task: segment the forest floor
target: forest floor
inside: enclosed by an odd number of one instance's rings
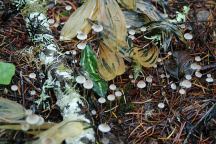
[[[189,47],[185,47],[184,45],[173,40],[167,53],[161,51],[160,57],[155,68],[143,68],[141,75],[136,80],[131,76],[134,72],[132,68],[129,68],[126,73],[109,82],[109,84],[115,84],[123,94],[122,98],[106,104],[102,106],[98,104],[97,98],[93,96],[92,92],[79,89],[81,94],[91,97],[90,104],[97,112],[93,117],[93,122],[106,121],[112,128],[111,132],[102,136],[108,138],[114,143],[118,143],[122,142],[134,144],[158,144],[162,143],[167,144],[180,144],[184,143],[203,144],[211,144],[216,143],[216,60],[216,2],[209,0],[201,0],[197,1],[187,0],[177,1],[173,0],[167,6],[167,14],[172,17],[176,11],[181,11],[184,6],[189,6],[190,10],[185,23],[181,24],[183,32],[192,34],[193,38],[188,41]],[[0,96],[6,98],[16,101],[21,104],[26,108],[34,109],[36,113],[43,116],[45,121],[60,122],[62,118],[58,108],[55,104],[56,100],[52,92],[50,92],[51,97],[49,102],[51,107],[47,109],[38,108],[33,102],[40,96],[41,88],[45,78],[40,74],[44,71],[30,46],[33,45],[29,39],[23,17],[18,13],[14,13],[6,17],[2,17],[3,22],[0,19],[0,61],[10,62],[16,65],[16,73],[12,80],[11,84],[7,86],[0,85]],[[65,22],[70,14],[79,6],[79,3],[71,0],[63,1],[48,10],[49,18],[56,21],[51,27],[54,35],[62,51],[70,51],[75,49],[73,42],[65,43],[58,41],[63,22]],[[8,143],[21,143],[21,141],[32,139],[31,135],[26,134],[21,131],[0,131],[0,144],[1,144],[1,139],[8,140]],[[202,76],[198,78],[196,72],[188,73],[186,69],[190,69],[189,63],[196,63],[201,66],[200,73]],[[152,76],[152,81],[148,82],[145,89],[138,89],[136,83],[148,76]],[[184,79],[188,79],[193,85],[184,91],[179,85]],[[37,79],[33,80],[27,76],[31,73],[37,74]],[[17,85],[19,91],[15,92],[11,90],[11,85]],[[68,11],[64,9],[68,5],[72,6],[72,10]],[[214,78],[212,83],[207,81],[208,77]],[[8,14],[13,10],[8,4]],[[32,51],[32,53],[27,55],[22,51]],[[78,51],[77,60],[79,61],[80,56]],[[79,63],[75,64],[79,69]],[[110,89],[109,94],[114,93]],[[97,133],[98,137],[102,135]]]

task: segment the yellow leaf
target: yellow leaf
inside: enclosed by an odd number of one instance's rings
[[[99,72],[102,78],[107,81],[114,79],[116,76],[121,75],[125,72],[125,66],[123,58],[118,55],[119,54],[113,51],[108,47],[102,43],[100,43],[99,52],[98,69]]]
[[[81,31],[87,34],[89,33],[91,29],[91,25],[88,21],[88,19],[95,20],[96,20],[98,11],[98,0],[89,0],[85,3],[74,12],[69,18],[65,24],[61,32],[60,40],[70,40],[76,36],[78,31]]]
[[[121,4],[124,8],[129,9],[135,10],[136,8],[136,0],[118,0],[118,1],[120,4],[120,6]]]
[[[65,139],[70,138],[75,138],[80,135],[84,131],[85,127],[86,127],[84,123],[80,122],[70,121],[65,120],[60,123],[55,125],[49,129],[41,133],[37,136],[35,136],[40,138],[32,143],[35,144],[40,144],[46,139],[50,139],[56,143],[57,144],[61,144]]]
[[[155,46],[152,47],[148,49],[143,49],[135,47],[133,48],[131,53],[130,54],[130,55],[134,61],[141,65],[145,67],[151,67],[156,63],[159,53],[159,49]]]
[[[103,40],[104,44],[108,46],[110,48],[114,48],[111,50],[115,51],[119,51],[120,48],[126,46],[126,40],[127,32],[125,18],[121,10],[121,9],[116,1],[117,0],[111,0],[107,1],[103,0],[100,0],[100,11],[97,19],[99,23],[103,25],[104,29],[103,34]]]

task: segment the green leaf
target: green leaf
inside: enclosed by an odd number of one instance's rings
[[[98,69],[97,64],[97,60],[95,52],[92,49],[88,44],[82,52],[81,55],[81,59],[80,64],[85,71],[86,71],[93,82],[94,86],[93,85],[93,90],[100,96],[105,96],[107,92],[108,88],[108,83],[100,77],[100,75],[97,70]]]
[[[6,85],[10,84],[12,78],[15,73],[15,67],[14,65],[10,63],[0,62],[0,84]]]

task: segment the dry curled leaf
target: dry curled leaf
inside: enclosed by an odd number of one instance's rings
[[[81,31],[87,34],[89,33],[91,29],[91,25],[88,21],[88,19],[94,20],[97,18],[98,10],[98,1],[100,0],[89,0],[85,3],[74,12],[69,18],[65,24],[61,32],[60,40],[70,40],[76,36],[78,31]]]
[[[118,0],[118,3],[122,6],[127,9],[135,10],[136,8],[136,0]]]
[[[102,43],[100,43],[100,45],[99,50],[100,48],[99,55],[98,66],[98,70],[101,76],[104,80],[111,80],[115,78],[116,76],[121,75],[125,72],[125,66],[123,58],[119,56],[119,54],[113,51],[108,47]]]
[[[130,55],[134,61],[141,65],[145,67],[151,67],[156,63],[159,53],[159,49],[155,46],[153,46],[149,48],[140,48],[134,47],[131,52]]]
[[[109,47],[111,49],[118,52],[120,48],[125,46],[126,45],[126,41],[125,41],[127,34],[126,24],[124,16],[118,4],[115,0],[103,1],[105,0],[100,0],[100,11],[98,17],[98,22],[103,25],[104,29],[103,33],[103,43]]]

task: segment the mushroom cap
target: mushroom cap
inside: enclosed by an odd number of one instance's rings
[[[48,137],[43,137],[41,141],[41,144],[56,144],[56,142],[54,138]]]
[[[148,29],[146,27],[142,26],[140,29],[140,31],[144,32]]]
[[[102,97],[101,96],[98,100],[98,102],[102,104],[106,102],[106,99]]]
[[[207,77],[211,77],[211,74],[207,74]]]
[[[185,88],[191,88],[192,84],[189,80],[184,80],[181,82],[181,86]]]
[[[81,84],[85,83],[86,79],[84,76],[80,75],[76,77],[76,82],[80,84]]]
[[[82,50],[85,49],[85,48],[87,44],[88,43],[82,42],[78,44],[77,47],[77,48]]]
[[[65,8],[65,9],[69,11],[73,8],[69,5],[66,5]]]
[[[115,84],[111,84],[109,87],[110,90],[116,90],[116,88],[117,88]]]
[[[87,34],[86,34],[82,32],[78,32],[77,37],[77,39],[82,40],[88,39],[87,38]]]
[[[187,80],[191,80],[192,78],[192,76],[190,75],[185,75],[185,77]]]
[[[91,80],[87,80],[83,83],[83,87],[86,89],[92,89],[93,87],[93,81]]]
[[[99,32],[103,31],[103,26],[99,24],[94,24],[93,23],[92,28],[95,32]]]
[[[12,85],[11,88],[12,91],[17,91],[18,90],[18,86],[16,85]]]
[[[190,65],[191,69],[196,70],[200,70],[201,68],[201,66],[196,63],[193,63]]]
[[[179,91],[179,93],[183,95],[184,94],[186,93],[185,89],[181,88]]]
[[[141,89],[146,87],[146,83],[142,80],[141,80],[137,83],[137,87]]]
[[[196,71],[195,74],[196,77],[201,78],[202,77],[202,73],[198,71]]]
[[[200,62],[201,61],[201,57],[200,56],[196,56],[195,59],[195,61]]]
[[[32,125],[37,124],[40,120],[40,116],[39,116],[35,114],[30,114],[32,115],[28,115],[26,118],[26,121],[27,123]]]
[[[135,35],[136,31],[132,29],[131,29],[127,32],[131,35]]]
[[[215,81],[214,80],[212,77],[208,77],[207,76],[206,81],[210,83]]]
[[[171,89],[176,90],[177,87],[175,83],[172,83],[171,85]]]
[[[165,106],[165,104],[161,102],[159,103],[158,104],[158,108],[163,109]]]
[[[101,132],[105,133],[110,131],[111,129],[109,125],[104,123],[103,123],[99,125],[98,128]]]
[[[185,32],[184,37],[186,40],[191,40],[193,38],[192,34],[188,33],[186,33]]]
[[[115,95],[111,94],[107,96],[107,99],[110,101],[114,101],[115,99]]]
[[[152,76],[147,76],[146,79],[147,82],[151,83],[153,79]]]
[[[120,91],[116,91],[115,94],[116,97],[121,97],[122,96],[122,92]]]
[[[34,73],[30,73],[29,76],[29,78],[34,79],[36,78],[36,74]]]

